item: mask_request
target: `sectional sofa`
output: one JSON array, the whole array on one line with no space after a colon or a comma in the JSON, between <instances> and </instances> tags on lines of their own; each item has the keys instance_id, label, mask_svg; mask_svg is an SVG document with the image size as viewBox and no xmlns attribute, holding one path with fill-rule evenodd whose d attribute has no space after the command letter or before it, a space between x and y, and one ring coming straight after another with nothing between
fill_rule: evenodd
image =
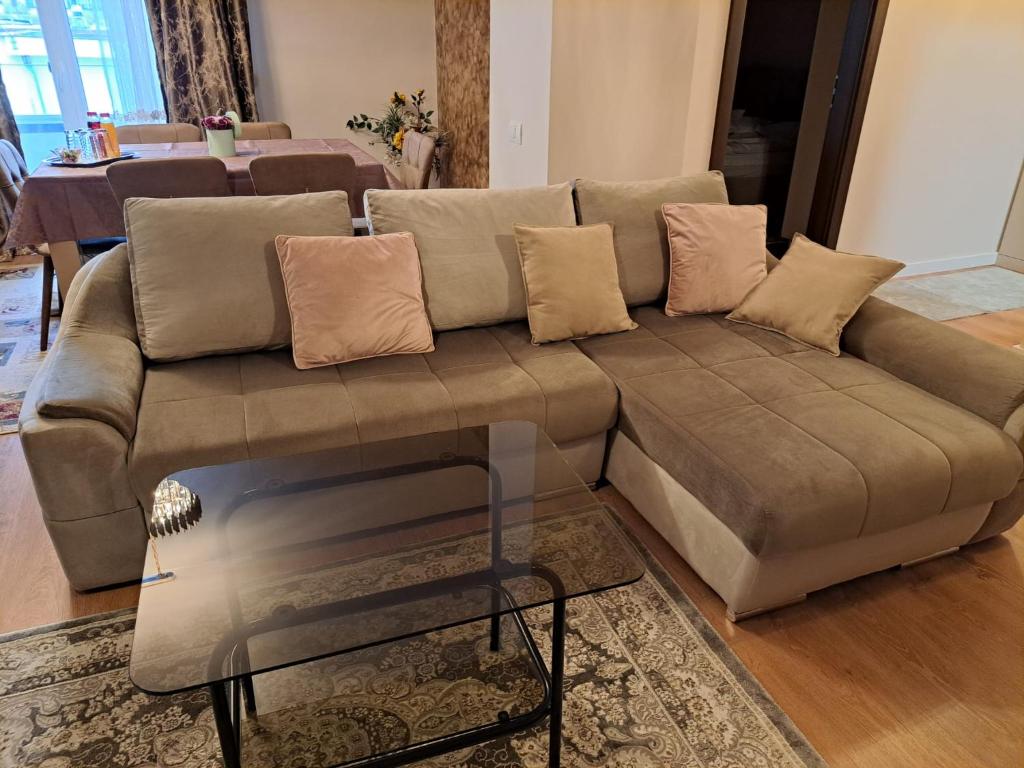
<instances>
[{"instance_id":1,"label":"sectional sofa","mask_svg":"<svg viewBox=\"0 0 1024 768\"><path fill-rule=\"evenodd\" d=\"M585 481L611 481L721 596L734 620L793 601L814 590L867 573L933 556L1005 531L1024 514L1024 358L878 300L870 298L843 333L843 354L836 358L776 334L713 316L667 317L663 312L668 256L659 210L664 202L725 202L723 177L714 173L633 184L592 182L519 190L368 191L364 202L373 233L412 231L420 253L427 309L437 338L435 352L374 359L305 371L294 368L287 346L154 364L142 355L133 296L131 247L162 248L173 261L180 234L145 218L146 208L128 212L129 231L145 232L145 244L132 240L87 264L72 285L58 341L25 398L20 433L48 531L72 586L85 590L139 578L146 536L140 513L161 478L180 468L345 445L510 419L534 421L545 429ZM612 221L621 286L638 328L629 332L537 346L530 345L523 283L512 233L513 224L566 225ZM281 225L270 215L245 236L272 239ZM195 285L194 302L218 302L218 285ZM160 308L171 316L189 311L178 299ZM287 317L248 319L287 324ZM217 229L230 238L230 220Z\"/></svg>"}]
</instances>

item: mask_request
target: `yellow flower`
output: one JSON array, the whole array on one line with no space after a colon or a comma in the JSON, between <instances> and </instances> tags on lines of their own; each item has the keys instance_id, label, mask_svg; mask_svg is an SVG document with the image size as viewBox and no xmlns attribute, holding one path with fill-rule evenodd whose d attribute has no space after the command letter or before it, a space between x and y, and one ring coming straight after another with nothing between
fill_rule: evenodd
<instances>
[{"instance_id":1,"label":"yellow flower","mask_svg":"<svg viewBox=\"0 0 1024 768\"><path fill-rule=\"evenodd\" d=\"M404 140L404 136L405 130L401 129L395 133L392 139L392 143L395 148L401 150L403 145Z\"/></svg>"}]
</instances>

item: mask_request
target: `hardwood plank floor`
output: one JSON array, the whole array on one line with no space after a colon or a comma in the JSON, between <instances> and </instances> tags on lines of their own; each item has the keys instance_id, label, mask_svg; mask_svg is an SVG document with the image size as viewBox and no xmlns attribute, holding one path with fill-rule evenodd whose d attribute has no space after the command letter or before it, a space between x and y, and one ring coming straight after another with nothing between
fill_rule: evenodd
<instances>
[{"instance_id":1,"label":"hardwood plank floor","mask_svg":"<svg viewBox=\"0 0 1024 768\"><path fill-rule=\"evenodd\" d=\"M1024 309L1015 309L1006 311L956 319L945 322L950 325L970 334L1002 346L1012 346L1024 344Z\"/></svg>"},{"instance_id":2,"label":"hardwood plank floor","mask_svg":"<svg viewBox=\"0 0 1024 768\"><path fill-rule=\"evenodd\" d=\"M598 491L655 554L736 653L834 768L1019 768L1024 765L1024 522L997 539L913 568L880 573L815 593L804 603L734 625L725 620L723 603L612 487ZM137 586L79 595L68 587L48 540L17 436L0 436L0 487L4 492L0 523L0 633L130 606L137 602ZM1005 345L1024 342L1024 309L949 322L962 330Z\"/></svg>"}]
</instances>

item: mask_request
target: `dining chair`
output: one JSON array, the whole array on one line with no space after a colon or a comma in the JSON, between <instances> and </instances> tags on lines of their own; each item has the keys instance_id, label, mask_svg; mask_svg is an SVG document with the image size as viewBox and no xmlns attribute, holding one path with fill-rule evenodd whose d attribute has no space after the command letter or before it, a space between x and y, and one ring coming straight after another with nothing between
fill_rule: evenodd
<instances>
[{"instance_id":1,"label":"dining chair","mask_svg":"<svg viewBox=\"0 0 1024 768\"><path fill-rule=\"evenodd\" d=\"M351 214L355 218L358 201L354 200L354 193L356 166L351 154L338 152L281 155L263 155L253 158L249 165L250 176L257 195L283 195L340 190L347 193Z\"/></svg>"},{"instance_id":2,"label":"dining chair","mask_svg":"<svg viewBox=\"0 0 1024 768\"><path fill-rule=\"evenodd\" d=\"M177 123L155 124L124 124L116 127L118 142L122 144L143 144L189 142L198 142L203 140L201 129L191 123Z\"/></svg>"},{"instance_id":3,"label":"dining chair","mask_svg":"<svg viewBox=\"0 0 1024 768\"><path fill-rule=\"evenodd\" d=\"M6 238L17 202L29 172L23 157L14 144L7 140L0 139L0 243ZM40 315L40 350L45 351L48 345L49 328L52 311L53 288L55 272L53 262L46 244L39 244L35 249L42 258L43 279L42 284L42 297Z\"/></svg>"},{"instance_id":4,"label":"dining chair","mask_svg":"<svg viewBox=\"0 0 1024 768\"><path fill-rule=\"evenodd\" d=\"M431 174L433 168L436 145L435 141L431 136L415 131L410 131L405 134L402 150L402 161L397 170L397 176L392 176L389 180L392 186L403 189L424 189L428 187Z\"/></svg>"},{"instance_id":5,"label":"dining chair","mask_svg":"<svg viewBox=\"0 0 1024 768\"><path fill-rule=\"evenodd\" d=\"M226 166L219 158L204 156L143 160L133 160L107 165L106 177L119 207L123 208L125 200L135 197L166 198L189 197L218 197L231 195Z\"/></svg>"},{"instance_id":6,"label":"dining chair","mask_svg":"<svg viewBox=\"0 0 1024 768\"><path fill-rule=\"evenodd\" d=\"M240 134L239 139L246 140L291 139L292 133L290 126L282 122L244 122L240 124Z\"/></svg>"}]
</instances>

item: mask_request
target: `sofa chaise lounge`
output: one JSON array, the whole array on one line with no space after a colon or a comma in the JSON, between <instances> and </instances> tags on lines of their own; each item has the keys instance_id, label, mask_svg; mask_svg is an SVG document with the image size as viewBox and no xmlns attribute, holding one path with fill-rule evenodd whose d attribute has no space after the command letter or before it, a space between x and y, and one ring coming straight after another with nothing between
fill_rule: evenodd
<instances>
[{"instance_id":1,"label":"sofa chaise lounge","mask_svg":"<svg viewBox=\"0 0 1024 768\"><path fill-rule=\"evenodd\" d=\"M20 422L21 437L48 530L70 583L83 591L139 578L146 538L141 513L162 477L187 467L325 448L511 419L532 421L545 429L586 482L611 481L722 597L733 619L798 600L811 591L860 575L933 556L1005 531L1024 514L1024 358L872 298L847 326L838 358L778 335L711 315L671 318L662 313L668 258L658 211L663 202L725 202L720 173L636 184L591 182L521 190L368 191L365 205L373 233L412 231L420 253L427 309L436 335L436 351L299 371L286 347L157 363L146 359L140 347L132 285L132 211L128 211L129 242L90 262L77 276L67 301L59 339L27 394ZM612 221L621 286L637 330L533 347L526 322L526 300L512 233L513 223L557 226ZM146 246L175 257L176 235L149 221ZM194 301L217 301L217 285L197 286ZM279 224L267 217L265 238L271 242ZM231 223L223 227L223 247L230 247Z\"/></svg>"}]
</instances>

